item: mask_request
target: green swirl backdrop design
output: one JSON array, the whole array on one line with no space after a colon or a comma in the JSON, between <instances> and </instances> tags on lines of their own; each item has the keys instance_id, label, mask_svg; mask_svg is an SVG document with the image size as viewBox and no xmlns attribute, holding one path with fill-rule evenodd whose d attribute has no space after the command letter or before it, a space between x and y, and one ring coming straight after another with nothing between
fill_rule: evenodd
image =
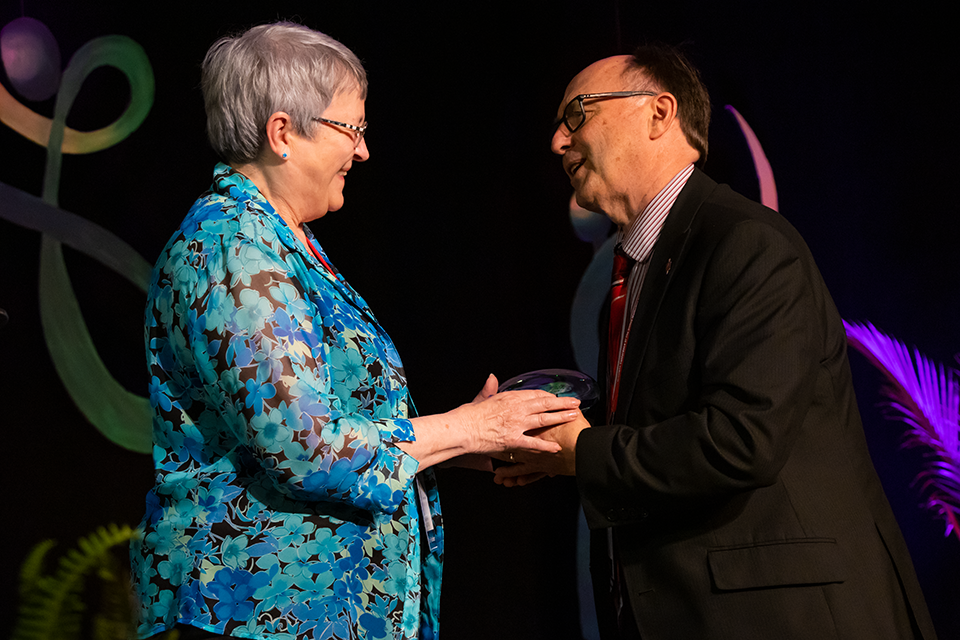
<instances>
[{"instance_id":1,"label":"green swirl backdrop design","mask_svg":"<svg viewBox=\"0 0 960 640\"><path fill-rule=\"evenodd\" d=\"M114 123L85 140L77 153L89 153L110 147L125 139L141 125L153 104L155 87L152 68L142 47L125 36L112 35L91 40L77 51L64 72L56 100L47 152L42 199L0 183L0 216L22 226L42 232L39 277L39 304L45 340L55 367L70 397L89 421L106 437L123 448L142 453L151 453L151 412L147 399L129 392L118 383L103 363L90 336L73 289L63 256L63 242L90 256L118 273L146 293L151 266L130 246L105 229L81 217L58 209L58 195L66 117L86 77L98 67L112 66L124 73L130 83L131 97L128 107Z\"/></svg>"}]
</instances>

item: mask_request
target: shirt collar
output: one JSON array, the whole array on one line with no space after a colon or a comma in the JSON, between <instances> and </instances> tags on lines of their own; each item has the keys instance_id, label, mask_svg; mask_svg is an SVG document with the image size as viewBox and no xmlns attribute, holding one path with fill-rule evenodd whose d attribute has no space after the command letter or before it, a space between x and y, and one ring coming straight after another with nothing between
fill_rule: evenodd
<instances>
[{"instance_id":1,"label":"shirt collar","mask_svg":"<svg viewBox=\"0 0 960 640\"><path fill-rule=\"evenodd\" d=\"M275 209L260 192L256 185L248 178L225 163L218 163L214 170L213 190L217 193L231 198L237 201L251 201L268 213L275 213Z\"/></svg>"},{"instance_id":2,"label":"shirt collar","mask_svg":"<svg viewBox=\"0 0 960 640\"><path fill-rule=\"evenodd\" d=\"M623 251L634 260L641 263L645 262L649 259L666 218L684 185L692 174L695 166L691 163L675 175L670 181L650 202L626 229L619 232L618 242L622 245Z\"/></svg>"},{"instance_id":3,"label":"shirt collar","mask_svg":"<svg viewBox=\"0 0 960 640\"><path fill-rule=\"evenodd\" d=\"M294 236L293 232L271 204L248 177L226 164L218 163L215 168L212 190L219 195L230 198L238 202L250 202L265 213L270 214L264 220L268 219L272 220L278 233L288 247L300 253L309 254L303 251L303 246ZM308 239L324 258L328 260L316 240L309 226L304 225L303 230Z\"/></svg>"}]
</instances>

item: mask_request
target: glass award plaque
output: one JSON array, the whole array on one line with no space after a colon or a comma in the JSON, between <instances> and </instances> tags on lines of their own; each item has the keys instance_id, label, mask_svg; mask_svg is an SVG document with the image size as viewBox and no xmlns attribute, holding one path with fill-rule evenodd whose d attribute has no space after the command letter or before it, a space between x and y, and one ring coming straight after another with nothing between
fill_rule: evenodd
<instances>
[{"instance_id":1,"label":"glass award plaque","mask_svg":"<svg viewBox=\"0 0 960 640\"><path fill-rule=\"evenodd\" d=\"M576 397L581 401L580 409L585 410L594 404L599 397L599 390L596 381L586 374L578 371L563 369L542 369L521 374L502 383L498 388L498 392L529 389L542 390L561 397Z\"/></svg>"}]
</instances>

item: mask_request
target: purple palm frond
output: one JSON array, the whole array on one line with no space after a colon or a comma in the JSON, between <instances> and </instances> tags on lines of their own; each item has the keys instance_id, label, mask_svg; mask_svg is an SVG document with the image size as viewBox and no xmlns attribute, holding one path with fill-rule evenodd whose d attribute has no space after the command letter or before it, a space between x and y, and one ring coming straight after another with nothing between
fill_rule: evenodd
<instances>
[{"instance_id":1,"label":"purple palm frond","mask_svg":"<svg viewBox=\"0 0 960 640\"><path fill-rule=\"evenodd\" d=\"M937 511L946 521L945 537L952 532L960 539L960 374L954 369L933 363L915 349L911 352L903 343L880 332L871 323L861 324L844 321L849 344L868 358L886 377L885 393L887 406L896 412L898 418L910 427L903 446L924 446L929 450L925 467L918 475L915 482L926 497L926 507Z\"/></svg>"}]
</instances>

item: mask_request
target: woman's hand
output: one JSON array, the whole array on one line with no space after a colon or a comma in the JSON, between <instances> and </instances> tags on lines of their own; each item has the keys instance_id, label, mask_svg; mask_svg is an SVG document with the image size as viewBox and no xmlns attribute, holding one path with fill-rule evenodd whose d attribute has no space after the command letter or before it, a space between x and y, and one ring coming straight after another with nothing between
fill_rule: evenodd
<instances>
[{"instance_id":1,"label":"woman's hand","mask_svg":"<svg viewBox=\"0 0 960 640\"><path fill-rule=\"evenodd\" d=\"M543 391L526 390L505 392L493 395L484 400L460 406L447 414L461 423L468 439L467 445L471 452L489 454L507 451L523 451L555 453L560 451L560 444L527 434L530 432L572 421L581 414L578 410L579 400L572 398L560 398Z\"/></svg>"},{"instance_id":2,"label":"woman's hand","mask_svg":"<svg viewBox=\"0 0 960 640\"><path fill-rule=\"evenodd\" d=\"M494 472L492 459L489 455L481 454L463 454L444 461L438 465L444 468L464 468L490 472ZM484 385L472 402L478 403L496 394L498 390L498 381L495 375L491 373L488 377Z\"/></svg>"},{"instance_id":3,"label":"woman's hand","mask_svg":"<svg viewBox=\"0 0 960 640\"><path fill-rule=\"evenodd\" d=\"M580 415L578 399L557 397L544 391L515 391L496 393L497 379L491 375L473 402L463 405L443 414L419 417L412 420L417 438L416 442L402 442L397 445L418 460L422 469L465 454L488 455L505 451L520 451L558 453L561 448L560 444L528 435L527 432L554 426L574 420Z\"/></svg>"},{"instance_id":4,"label":"woman's hand","mask_svg":"<svg viewBox=\"0 0 960 640\"><path fill-rule=\"evenodd\" d=\"M477 403L489 398L496 394L498 391L499 384L495 375L491 373L486 380L484 385L472 402Z\"/></svg>"}]
</instances>

